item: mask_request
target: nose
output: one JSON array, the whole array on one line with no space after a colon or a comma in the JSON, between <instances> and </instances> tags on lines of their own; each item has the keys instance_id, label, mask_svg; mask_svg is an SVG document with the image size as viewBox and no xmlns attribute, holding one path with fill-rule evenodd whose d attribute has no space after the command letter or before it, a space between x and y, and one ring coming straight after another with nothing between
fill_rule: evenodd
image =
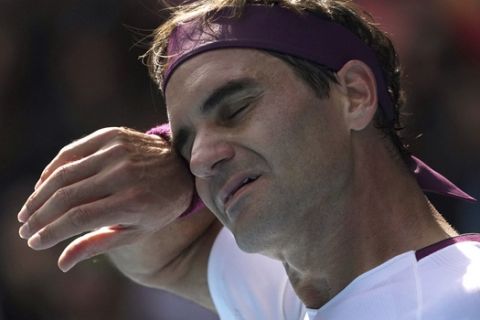
<instances>
[{"instance_id":1,"label":"nose","mask_svg":"<svg viewBox=\"0 0 480 320\"><path fill-rule=\"evenodd\" d=\"M196 177L203 178L207 178L214 175L221 163L233 158L235 152L231 143L227 141L219 135L213 132L197 132L192 148L190 162L190 170Z\"/></svg>"}]
</instances>

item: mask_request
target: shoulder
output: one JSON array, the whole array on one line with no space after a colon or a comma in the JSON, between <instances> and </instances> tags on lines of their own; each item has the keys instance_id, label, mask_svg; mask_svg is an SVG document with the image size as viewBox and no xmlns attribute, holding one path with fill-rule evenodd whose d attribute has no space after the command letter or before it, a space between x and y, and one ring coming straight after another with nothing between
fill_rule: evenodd
<instances>
[{"instance_id":1,"label":"shoulder","mask_svg":"<svg viewBox=\"0 0 480 320\"><path fill-rule=\"evenodd\" d=\"M451 245L440 250L419 261L418 266L419 283L421 284L422 308L424 313L425 319L480 319L480 242L476 241L462 241Z\"/></svg>"}]
</instances>

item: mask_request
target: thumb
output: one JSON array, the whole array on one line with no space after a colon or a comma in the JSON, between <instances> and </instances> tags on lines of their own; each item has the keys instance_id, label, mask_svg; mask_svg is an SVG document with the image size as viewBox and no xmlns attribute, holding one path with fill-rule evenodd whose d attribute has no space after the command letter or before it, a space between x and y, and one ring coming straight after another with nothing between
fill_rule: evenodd
<instances>
[{"instance_id":1,"label":"thumb","mask_svg":"<svg viewBox=\"0 0 480 320\"><path fill-rule=\"evenodd\" d=\"M86 234L72 241L63 251L58 260L58 266L63 272L67 272L78 263L111 250L112 249L134 242L141 234L138 230L128 228L110 227L101 228Z\"/></svg>"}]
</instances>

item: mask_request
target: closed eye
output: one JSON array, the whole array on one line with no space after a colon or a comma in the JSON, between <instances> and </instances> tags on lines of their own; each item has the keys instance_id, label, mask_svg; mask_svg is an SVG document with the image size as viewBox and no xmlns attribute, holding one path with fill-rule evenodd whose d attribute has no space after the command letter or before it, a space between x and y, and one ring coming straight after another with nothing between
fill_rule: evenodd
<instances>
[{"instance_id":1,"label":"closed eye","mask_svg":"<svg viewBox=\"0 0 480 320\"><path fill-rule=\"evenodd\" d=\"M221 118L225 121L229 122L237 119L241 115L249 110L256 101L262 97L261 91L254 95L242 98L237 101L226 104L221 110Z\"/></svg>"},{"instance_id":2,"label":"closed eye","mask_svg":"<svg viewBox=\"0 0 480 320\"><path fill-rule=\"evenodd\" d=\"M232 120L242 113L249 105L249 103L248 103L243 106L239 108L236 109L233 113L229 114L226 118L228 120Z\"/></svg>"}]
</instances>

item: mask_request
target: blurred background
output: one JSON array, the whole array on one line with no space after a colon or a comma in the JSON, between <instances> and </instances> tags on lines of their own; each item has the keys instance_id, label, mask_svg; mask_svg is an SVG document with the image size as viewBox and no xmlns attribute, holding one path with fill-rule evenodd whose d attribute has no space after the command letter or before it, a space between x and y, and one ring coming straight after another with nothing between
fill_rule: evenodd
<instances>
[{"instance_id":1,"label":"blurred background","mask_svg":"<svg viewBox=\"0 0 480 320\"><path fill-rule=\"evenodd\" d=\"M125 279L102 257L84 262L65 275L56 266L56 261L65 244L40 252L32 251L18 236L17 213L30 193L44 166L54 157L61 147L80 137L106 126L127 126L143 131L165 120L165 111L155 85L149 80L146 69L137 58L147 49L147 43L139 41L162 21L161 6L154 0L66 0L60 1L0 0L0 288L0 319L67 319L217 319L211 313L188 302L157 290L143 288ZM383 29L389 32L398 48L405 71L404 84L408 95L406 135L417 138L410 140L413 152L475 197L480 198L480 23L480 2L476 0L423 0L389 1L357 0L359 4L369 10ZM432 196L432 201L460 232L480 232L480 205Z\"/></svg>"}]
</instances>

